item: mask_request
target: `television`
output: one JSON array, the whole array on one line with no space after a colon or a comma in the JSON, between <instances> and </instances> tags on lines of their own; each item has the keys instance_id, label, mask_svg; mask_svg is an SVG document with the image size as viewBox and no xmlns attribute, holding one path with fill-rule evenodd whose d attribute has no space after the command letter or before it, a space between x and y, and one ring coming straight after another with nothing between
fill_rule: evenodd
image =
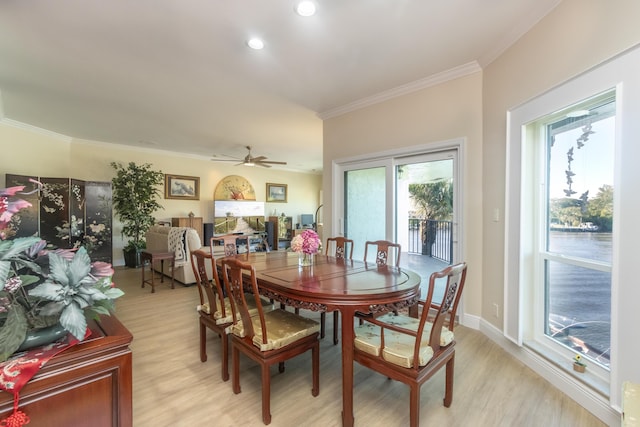
<instances>
[{"instance_id":1,"label":"television","mask_svg":"<svg viewBox=\"0 0 640 427\"><path fill-rule=\"evenodd\" d=\"M302 228L312 228L314 224L314 218L313 214L301 214L300 217L300 223Z\"/></svg>"}]
</instances>

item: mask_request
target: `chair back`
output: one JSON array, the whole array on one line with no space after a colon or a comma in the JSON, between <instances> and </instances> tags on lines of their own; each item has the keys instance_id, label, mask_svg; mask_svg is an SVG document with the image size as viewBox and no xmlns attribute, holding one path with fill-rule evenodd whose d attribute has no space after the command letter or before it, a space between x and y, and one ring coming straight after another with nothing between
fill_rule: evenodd
<instances>
[{"instance_id":1,"label":"chair back","mask_svg":"<svg viewBox=\"0 0 640 427\"><path fill-rule=\"evenodd\" d=\"M425 301L425 306L422 311L418 336L421 337L426 322L429 321L429 307L437 306L435 317L432 322L431 333L429 342L435 354L440 348L442 328L446 319L450 315L450 311L454 305L466 279L467 264L463 262L448 267L441 271L432 273L429 280L428 294ZM432 300L436 281L442 278L447 278L442 301L438 304L432 304ZM416 340L417 345L415 355L417 361L418 350L421 339ZM448 329L452 330L452 326Z\"/></svg>"},{"instance_id":2,"label":"chair back","mask_svg":"<svg viewBox=\"0 0 640 427\"><path fill-rule=\"evenodd\" d=\"M325 253L325 255L331 255L336 258L352 260L353 250L353 240L342 237L331 237L327 239ZM347 250L349 253L347 259Z\"/></svg>"},{"instance_id":3,"label":"chair back","mask_svg":"<svg viewBox=\"0 0 640 427\"><path fill-rule=\"evenodd\" d=\"M224 256L226 257L238 254L238 241L244 241L247 249L247 254L249 253L250 247L249 236L245 235L227 234L229 235L217 236L210 238L210 246L212 251L215 243L222 242L224 249Z\"/></svg>"},{"instance_id":4,"label":"chair back","mask_svg":"<svg viewBox=\"0 0 640 427\"><path fill-rule=\"evenodd\" d=\"M267 344L267 332L264 311L260 299L257 282L255 269L250 263L242 261L234 257L229 257L222 260L222 273L225 286L230 295L232 302L231 306L233 315L233 323L235 324L241 319L245 337L252 340L255 334L247 300L253 296L260 321L262 333L262 343ZM249 276L250 293L246 288L244 277Z\"/></svg>"},{"instance_id":5,"label":"chair back","mask_svg":"<svg viewBox=\"0 0 640 427\"><path fill-rule=\"evenodd\" d=\"M463 290L466 281L466 277L467 269L465 264L460 277L458 285L453 302L448 311L448 319L445 315L445 323L448 323L448 327L450 331L454 331L454 324L457 311ZM431 307L437 310L440 307L432 302Z\"/></svg>"},{"instance_id":6,"label":"chair back","mask_svg":"<svg viewBox=\"0 0 640 427\"><path fill-rule=\"evenodd\" d=\"M368 251L369 247L375 247L376 256L375 261L378 266L390 265L399 266L400 261L401 245L393 242L382 240L370 241L365 242L364 262L367 262Z\"/></svg>"},{"instance_id":7,"label":"chair back","mask_svg":"<svg viewBox=\"0 0 640 427\"><path fill-rule=\"evenodd\" d=\"M191 264L195 278L200 298L200 307L209 306L208 310L200 310L201 315L208 315L213 318L215 313L219 311L223 317L226 316L224 300L224 294L222 290L222 285L220 281L214 259L211 254L204 250L199 249L191 252ZM213 280L209 280L206 268L206 263L212 263Z\"/></svg>"}]
</instances>

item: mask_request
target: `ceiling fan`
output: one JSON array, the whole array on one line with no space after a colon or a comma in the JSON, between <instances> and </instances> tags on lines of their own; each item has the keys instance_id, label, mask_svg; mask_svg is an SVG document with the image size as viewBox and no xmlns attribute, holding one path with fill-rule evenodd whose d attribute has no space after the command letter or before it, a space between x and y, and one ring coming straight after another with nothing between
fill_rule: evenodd
<instances>
[{"instance_id":1,"label":"ceiling fan","mask_svg":"<svg viewBox=\"0 0 640 427\"><path fill-rule=\"evenodd\" d=\"M254 166L260 166L270 168L272 164L281 165L286 165L286 162L272 161L267 161L267 157L263 156L253 157L251 154L251 147L249 146L244 147L248 150L248 154L242 159L237 158L233 159L216 159L218 158L211 159L212 161L229 162L236 162L241 161L235 165Z\"/></svg>"}]
</instances>

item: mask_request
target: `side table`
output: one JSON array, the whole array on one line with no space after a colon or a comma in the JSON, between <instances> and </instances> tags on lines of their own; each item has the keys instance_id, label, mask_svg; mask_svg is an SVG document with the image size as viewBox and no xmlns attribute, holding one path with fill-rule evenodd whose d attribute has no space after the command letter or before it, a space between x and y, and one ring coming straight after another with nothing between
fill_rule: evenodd
<instances>
[{"instance_id":1,"label":"side table","mask_svg":"<svg viewBox=\"0 0 640 427\"><path fill-rule=\"evenodd\" d=\"M151 251L145 250L141 252L140 258L142 265L142 288L144 288L146 283L151 284L153 294L155 291L155 286L154 279L155 275L153 267L155 261L160 261L161 265L160 274L162 283L164 280L164 260L171 260L171 288L174 289L175 254L171 252ZM147 260L149 262L151 278L149 279L145 279L145 269Z\"/></svg>"}]
</instances>

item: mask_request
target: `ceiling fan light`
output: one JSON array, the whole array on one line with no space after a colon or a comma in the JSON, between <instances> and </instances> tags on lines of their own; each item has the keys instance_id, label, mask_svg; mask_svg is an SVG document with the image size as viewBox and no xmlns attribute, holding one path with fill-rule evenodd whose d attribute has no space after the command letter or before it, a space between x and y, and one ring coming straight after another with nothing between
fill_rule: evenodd
<instances>
[{"instance_id":1,"label":"ceiling fan light","mask_svg":"<svg viewBox=\"0 0 640 427\"><path fill-rule=\"evenodd\" d=\"M252 161L248 161L243 164L246 166L255 166L255 162L254 164Z\"/></svg>"},{"instance_id":2,"label":"ceiling fan light","mask_svg":"<svg viewBox=\"0 0 640 427\"><path fill-rule=\"evenodd\" d=\"M296 13L300 15L301 16L306 17L313 16L316 12L316 6L314 2L307 0L303 0L305 1L301 1L296 4L295 9Z\"/></svg>"}]
</instances>

